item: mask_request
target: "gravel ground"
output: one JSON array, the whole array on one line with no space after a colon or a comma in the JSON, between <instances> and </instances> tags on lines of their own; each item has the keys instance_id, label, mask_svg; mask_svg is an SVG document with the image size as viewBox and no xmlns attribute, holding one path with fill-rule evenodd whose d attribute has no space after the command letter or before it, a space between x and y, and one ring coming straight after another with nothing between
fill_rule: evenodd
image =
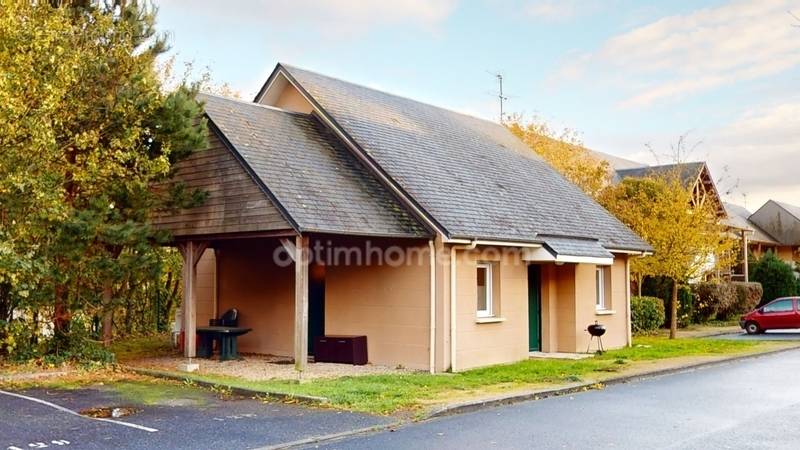
<instances>
[{"instance_id":1,"label":"gravel ground","mask_svg":"<svg viewBox=\"0 0 800 450\"><path fill-rule=\"evenodd\" d=\"M243 354L243 360L221 362L215 359L195 358L192 362L199 363L200 367L198 373L232 376L250 380L286 379L290 380L297 379L297 374L294 369L292 358L268 355L250 354ZM323 363L309 363L306 371L303 375L303 379L333 378L347 376L414 373L413 369L393 368L370 364L359 366L345 364ZM129 366L173 371L177 369L178 365L186 362L186 358L177 356L167 356L141 359L125 362Z\"/></svg>"}]
</instances>

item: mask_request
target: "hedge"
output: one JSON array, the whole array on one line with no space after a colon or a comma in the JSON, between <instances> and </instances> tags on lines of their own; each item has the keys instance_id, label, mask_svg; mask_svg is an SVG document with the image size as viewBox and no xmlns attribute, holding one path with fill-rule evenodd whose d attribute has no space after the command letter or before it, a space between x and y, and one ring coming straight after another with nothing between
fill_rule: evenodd
<instances>
[{"instance_id":1,"label":"hedge","mask_svg":"<svg viewBox=\"0 0 800 450\"><path fill-rule=\"evenodd\" d=\"M737 292L737 298L733 308L726 310L721 310L717 317L721 314L723 319L730 319L742 314L746 313L756 308L760 303L763 296L763 289L760 283L756 282L732 282Z\"/></svg>"},{"instance_id":2,"label":"hedge","mask_svg":"<svg viewBox=\"0 0 800 450\"><path fill-rule=\"evenodd\" d=\"M631 299L631 324L633 333L638 334L649 334L654 332L661 327L665 320L665 313L664 304L662 300L656 297L640 296L633 296Z\"/></svg>"},{"instance_id":3,"label":"hedge","mask_svg":"<svg viewBox=\"0 0 800 450\"><path fill-rule=\"evenodd\" d=\"M696 322L701 323L716 319L721 320L727 320L754 309L761 299L763 291L760 283L728 282L704 282L691 285L694 298L694 314L692 319Z\"/></svg>"},{"instance_id":4,"label":"hedge","mask_svg":"<svg viewBox=\"0 0 800 450\"><path fill-rule=\"evenodd\" d=\"M728 311L734 308L738 298L737 291L731 283L727 282L702 282L691 285L694 301L694 321L698 323L702 323L719 318L719 312Z\"/></svg>"}]
</instances>

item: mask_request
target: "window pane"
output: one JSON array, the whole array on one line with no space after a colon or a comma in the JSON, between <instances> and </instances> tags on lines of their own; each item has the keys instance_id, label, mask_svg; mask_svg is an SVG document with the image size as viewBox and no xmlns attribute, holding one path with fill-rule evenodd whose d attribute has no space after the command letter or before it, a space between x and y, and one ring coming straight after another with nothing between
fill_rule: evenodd
<instances>
[{"instance_id":1,"label":"window pane","mask_svg":"<svg viewBox=\"0 0 800 450\"><path fill-rule=\"evenodd\" d=\"M793 310L792 303L792 299L786 299L784 300L777 301L768 305L764 307L765 312L789 312Z\"/></svg>"},{"instance_id":2,"label":"window pane","mask_svg":"<svg viewBox=\"0 0 800 450\"><path fill-rule=\"evenodd\" d=\"M487 271L485 267L477 267L477 301L478 299L477 307L478 311L487 311Z\"/></svg>"},{"instance_id":3,"label":"window pane","mask_svg":"<svg viewBox=\"0 0 800 450\"><path fill-rule=\"evenodd\" d=\"M604 306L604 287L603 274L602 269L598 268L596 271L596 307L601 308Z\"/></svg>"}]
</instances>

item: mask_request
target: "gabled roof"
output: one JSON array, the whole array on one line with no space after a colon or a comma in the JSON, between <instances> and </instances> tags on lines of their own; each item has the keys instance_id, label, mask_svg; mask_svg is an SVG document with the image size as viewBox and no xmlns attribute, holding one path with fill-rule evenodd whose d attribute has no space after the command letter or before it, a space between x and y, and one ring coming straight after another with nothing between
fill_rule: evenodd
<instances>
[{"instance_id":1,"label":"gabled roof","mask_svg":"<svg viewBox=\"0 0 800 450\"><path fill-rule=\"evenodd\" d=\"M730 227L749 231L753 234L747 238L750 242L763 243L776 246L778 242L764 230L755 223L750 220L751 213L745 207L730 203L723 203L727 213L727 218L723 222Z\"/></svg>"},{"instance_id":2,"label":"gabled roof","mask_svg":"<svg viewBox=\"0 0 800 450\"><path fill-rule=\"evenodd\" d=\"M422 237L430 235L368 171L311 115L288 112L267 106L203 94L200 99L205 102L205 111L212 125L220 131L233 151L252 172L264 188L276 201L301 232L311 232L408 237Z\"/></svg>"},{"instance_id":3,"label":"gabled roof","mask_svg":"<svg viewBox=\"0 0 800 450\"><path fill-rule=\"evenodd\" d=\"M647 167L647 165L639 162L623 158L618 156L603 152L590 149L586 149L591 155L600 160L608 163L611 169L615 171L638 168Z\"/></svg>"},{"instance_id":4,"label":"gabled roof","mask_svg":"<svg viewBox=\"0 0 800 450\"><path fill-rule=\"evenodd\" d=\"M354 142L361 153L378 167L406 195L416 203L427 217L441 227L449 238L484 239L524 242L545 242L544 236L598 240L607 249L650 251L651 247L608 212L559 174L501 125L279 63L257 98L262 98L269 83L280 71L313 102L319 111Z\"/></svg>"},{"instance_id":5,"label":"gabled roof","mask_svg":"<svg viewBox=\"0 0 800 450\"><path fill-rule=\"evenodd\" d=\"M783 245L789 245L793 246L800 245L800 208L793 205L773 200L769 200L750 216L749 220L768 232L777 242Z\"/></svg>"},{"instance_id":6,"label":"gabled roof","mask_svg":"<svg viewBox=\"0 0 800 450\"><path fill-rule=\"evenodd\" d=\"M617 174L622 178L642 178L655 175L665 175L677 170L679 177L686 187L696 182L702 171L705 166L705 162L687 162L689 163L669 164L653 166L637 167L617 170Z\"/></svg>"}]
</instances>

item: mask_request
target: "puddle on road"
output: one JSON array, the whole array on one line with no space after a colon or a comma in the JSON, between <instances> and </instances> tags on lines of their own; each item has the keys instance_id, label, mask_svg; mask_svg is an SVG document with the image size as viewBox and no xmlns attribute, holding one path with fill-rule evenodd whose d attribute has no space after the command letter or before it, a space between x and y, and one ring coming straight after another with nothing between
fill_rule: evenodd
<instances>
[{"instance_id":1,"label":"puddle on road","mask_svg":"<svg viewBox=\"0 0 800 450\"><path fill-rule=\"evenodd\" d=\"M119 418L129 416L141 411L140 409L129 407L97 407L95 408L91 408L85 409L79 412L82 415L94 418Z\"/></svg>"}]
</instances>

